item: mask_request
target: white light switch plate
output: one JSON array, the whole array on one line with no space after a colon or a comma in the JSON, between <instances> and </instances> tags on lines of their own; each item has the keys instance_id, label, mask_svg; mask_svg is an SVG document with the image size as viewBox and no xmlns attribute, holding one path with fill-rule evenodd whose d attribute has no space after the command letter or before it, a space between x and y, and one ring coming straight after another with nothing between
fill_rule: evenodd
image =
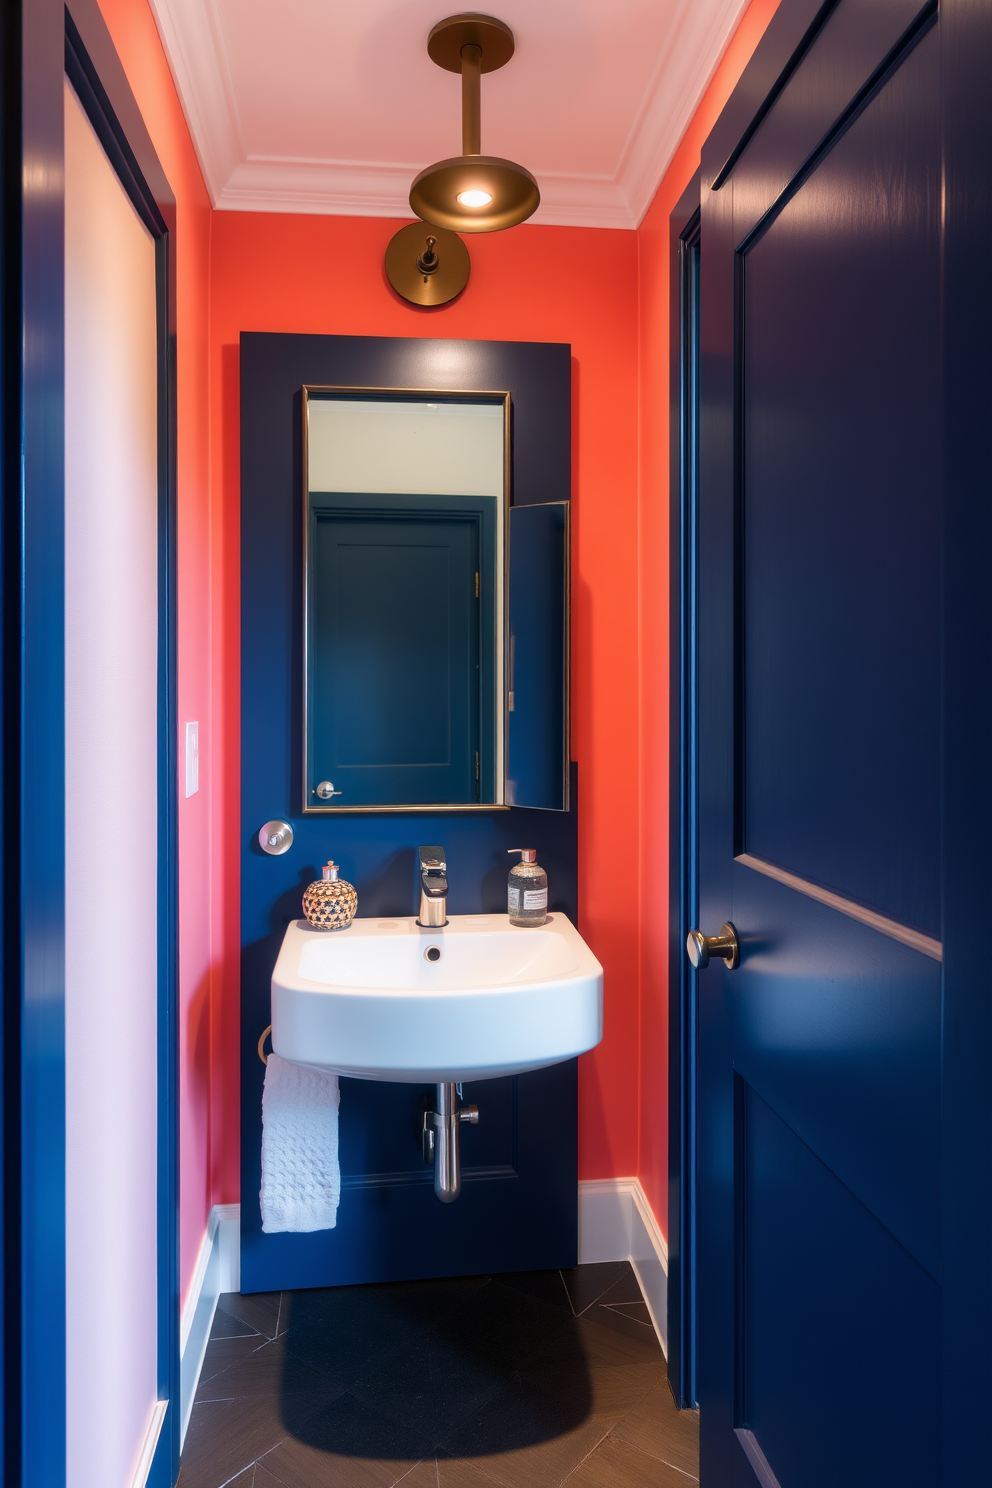
<instances>
[{"instance_id":1,"label":"white light switch plate","mask_svg":"<svg viewBox=\"0 0 992 1488\"><path fill-rule=\"evenodd\" d=\"M199 781L198 721L186 723L185 746L185 795L187 799L199 790Z\"/></svg>"}]
</instances>

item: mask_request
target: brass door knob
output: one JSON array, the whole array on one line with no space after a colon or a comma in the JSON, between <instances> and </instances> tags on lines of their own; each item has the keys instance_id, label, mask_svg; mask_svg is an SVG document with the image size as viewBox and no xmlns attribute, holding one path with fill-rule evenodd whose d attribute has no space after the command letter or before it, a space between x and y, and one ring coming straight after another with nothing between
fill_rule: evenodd
<instances>
[{"instance_id":1,"label":"brass door knob","mask_svg":"<svg viewBox=\"0 0 992 1488\"><path fill-rule=\"evenodd\" d=\"M695 969L704 969L712 958L723 959L730 970L736 969L740 961L740 949L736 929L731 923L727 922L722 925L719 935L706 937L697 929L691 929L687 937L686 947L689 960Z\"/></svg>"}]
</instances>

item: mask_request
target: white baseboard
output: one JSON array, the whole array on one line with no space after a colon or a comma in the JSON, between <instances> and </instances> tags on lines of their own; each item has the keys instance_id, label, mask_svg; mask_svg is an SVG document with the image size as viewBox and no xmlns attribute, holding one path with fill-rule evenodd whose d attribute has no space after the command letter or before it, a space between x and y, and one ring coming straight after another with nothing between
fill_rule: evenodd
<instances>
[{"instance_id":1,"label":"white baseboard","mask_svg":"<svg viewBox=\"0 0 992 1488\"><path fill-rule=\"evenodd\" d=\"M240 1204L216 1205L211 1213L218 1215L219 1283L220 1294L240 1291Z\"/></svg>"},{"instance_id":2,"label":"white baseboard","mask_svg":"<svg viewBox=\"0 0 992 1488\"><path fill-rule=\"evenodd\" d=\"M180 1332L181 1367L180 1416L180 1444L183 1444L219 1296L223 1293L240 1290L240 1204L216 1205L211 1211L182 1313Z\"/></svg>"},{"instance_id":3,"label":"white baseboard","mask_svg":"<svg viewBox=\"0 0 992 1488\"><path fill-rule=\"evenodd\" d=\"M637 1178L581 1181L579 1185L578 1263L629 1261L636 1275L662 1348L667 1352L667 1246ZM183 1310L180 1336L181 1350L181 1442L184 1438L219 1295L240 1290L240 1205L213 1206Z\"/></svg>"},{"instance_id":4,"label":"white baseboard","mask_svg":"<svg viewBox=\"0 0 992 1488\"><path fill-rule=\"evenodd\" d=\"M168 1400L158 1400L151 1410L138 1460L132 1476L130 1488L146 1488L149 1475L158 1445L162 1427L168 1410Z\"/></svg>"},{"instance_id":5,"label":"white baseboard","mask_svg":"<svg viewBox=\"0 0 992 1488\"><path fill-rule=\"evenodd\" d=\"M667 1246L637 1177L579 1182L579 1225L578 1264L629 1260L636 1275L658 1337L667 1357Z\"/></svg>"}]
</instances>

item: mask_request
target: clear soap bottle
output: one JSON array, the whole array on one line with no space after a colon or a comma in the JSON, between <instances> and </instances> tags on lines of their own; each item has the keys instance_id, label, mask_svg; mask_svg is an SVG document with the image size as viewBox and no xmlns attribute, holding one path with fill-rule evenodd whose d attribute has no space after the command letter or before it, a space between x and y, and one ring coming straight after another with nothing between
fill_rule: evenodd
<instances>
[{"instance_id":1,"label":"clear soap bottle","mask_svg":"<svg viewBox=\"0 0 992 1488\"><path fill-rule=\"evenodd\" d=\"M521 861L510 870L508 878L508 914L511 925L525 928L543 925L547 918L548 890L548 880L546 872L536 863L536 849L509 849L521 854Z\"/></svg>"}]
</instances>

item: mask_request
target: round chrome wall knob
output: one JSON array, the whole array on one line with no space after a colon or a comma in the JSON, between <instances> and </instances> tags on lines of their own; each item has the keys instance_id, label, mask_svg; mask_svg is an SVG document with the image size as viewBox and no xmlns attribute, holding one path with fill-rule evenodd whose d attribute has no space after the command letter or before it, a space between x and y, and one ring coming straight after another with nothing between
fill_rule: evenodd
<instances>
[{"instance_id":1,"label":"round chrome wall knob","mask_svg":"<svg viewBox=\"0 0 992 1488\"><path fill-rule=\"evenodd\" d=\"M294 831L289 822L278 820L273 820L264 824L258 834L259 843L263 851L270 855L281 855L288 851L292 845L294 838Z\"/></svg>"},{"instance_id":2,"label":"round chrome wall knob","mask_svg":"<svg viewBox=\"0 0 992 1488\"><path fill-rule=\"evenodd\" d=\"M695 969L704 969L712 958L723 959L730 970L736 969L740 962L740 948L735 928L730 922L724 922L718 935L707 937L697 929L690 930L687 937L686 946L688 958Z\"/></svg>"}]
</instances>

